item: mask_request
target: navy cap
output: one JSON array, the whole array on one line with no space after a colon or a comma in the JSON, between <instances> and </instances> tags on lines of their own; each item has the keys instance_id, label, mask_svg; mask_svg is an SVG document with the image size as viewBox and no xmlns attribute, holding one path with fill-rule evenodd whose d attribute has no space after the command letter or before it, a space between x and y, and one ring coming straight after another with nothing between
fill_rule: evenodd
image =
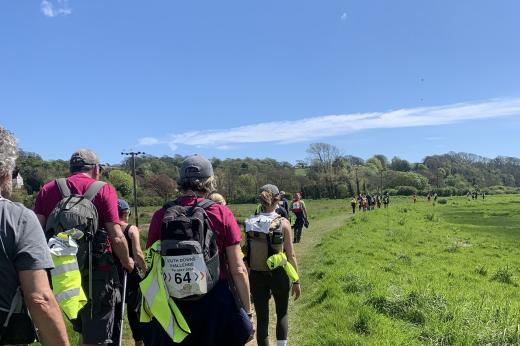
<instances>
[{"instance_id":1,"label":"navy cap","mask_svg":"<svg viewBox=\"0 0 520 346\"><path fill-rule=\"evenodd\" d=\"M131 209L130 208L129 204L123 199L118 199L118 211L121 212L127 210Z\"/></svg>"},{"instance_id":2,"label":"navy cap","mask_svg":"<svg viewBox=\"0 0 520 346\"><path fill-rule=\"evenodd\" d=\"M208 178L214 175L212 165L210 161L203 156L199 155L194 155L186 158L182 163L180 173L180 179L182 180L188 178Z\"/></svg>"}]
</instances>

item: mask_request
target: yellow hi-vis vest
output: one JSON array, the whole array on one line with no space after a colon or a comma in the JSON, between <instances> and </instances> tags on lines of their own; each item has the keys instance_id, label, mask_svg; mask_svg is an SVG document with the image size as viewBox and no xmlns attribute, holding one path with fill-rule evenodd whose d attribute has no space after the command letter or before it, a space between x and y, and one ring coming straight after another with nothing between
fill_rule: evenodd
<instances>
[{"instance_id":1,"label":"yellow hi-vis vest","mask_svg":"<svg viewBox=\"0 0 520 346\"><path fill-rule=\"evenodd\" d=\"M60 307L70 321L77 318L79 312L83 306L88 302L82 287L81 277L76 256L78 248L76 242L70 237L63 233L61 233L49 240L49 245L54 265L54 269L51 270L51 276L54 295Z\"/></svg>"},{"instance_id":2,"label":"yellow hi-vis vest","mask_svg":"<svg viewBox=\"0 0 520 346\"><path fill-rule=\"evenodd\" d=\"M179 343L183 341L185 337L191 333L188 325L182 314L169 294L165 285L162 273L162 259L158 250L160 241L156 241L146 252L145 257L149 270L146 277L139 283L143 297L140 315L140 322L150 322L152 317L156 319L174 342Z\"/></svg>"},{"instance_id":3,"label":"yellow hi-vis vest","mask_svg":"<svg viewBox=\"0 0 520 346\"><path fill-rule=\"evenodd\" d=\"M281 266L282 266L290 279L293 282L297 281L299 278L298 274L295 269L292 265L287 259L285 253L281 252L279 253L271 256L267 259L266 263L270 270L273 270Z\"/></svg>"}]
</instances>

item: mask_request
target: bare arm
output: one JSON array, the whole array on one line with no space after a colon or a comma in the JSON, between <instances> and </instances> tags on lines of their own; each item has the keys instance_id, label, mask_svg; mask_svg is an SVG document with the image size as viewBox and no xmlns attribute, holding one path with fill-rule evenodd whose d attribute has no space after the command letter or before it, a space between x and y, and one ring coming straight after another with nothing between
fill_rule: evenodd
<instances>
[{"instance_id":1,"label":"bare arm","mask_svg":"<svg viewBox=\"0 0 520 346\"><path fill-rule=\"evenodd\" d=\"M39 336L43 345L69 346L69 342L61 311L49 286L47 272L43 270L28 270L19 272L19 277L26 304L32 319L38 329Z\"/></svg>"},{"instance_id":2,"label":"bare arm","mask_svg":"<svg viewBox=\"0 0 520 346\"><path fill-rule=\"evenodd\" d=\"M129 234L132 240L132 250L134 255L134 259L137 263L141 269L142 269L146 272L147 270L146 265L144 259L144 254L141 248L140 242L139 229L135 226L131 226L129 232Z\"/></svg>"},{"instance_id":3,"label":"bare arm","mask_svg":"<svg viewBox=\"0 0 520 346\"><path fill-rule=\"evenodd\" d=\"M109 236L112 242L112 247L118 258L123 266L127 272L131 272L133 270L134 264L133 260L129 256L128 244L126 240L119 224L110 222L106 222L105 226Z\"/></svg>"},{"instance_id":4,"label":"bare arm","mask_svg":"<svg viewBox=\"0 0 520 346\"><path fill-rule=\"evenodd\" d=\"M251 313L251 307L249 281L247 269L242 259L242 256L240 250L240 245L236 244L226 248L226 254L228 261L230 272L241 302L246 312Z\"/></svg>"},{"instance_id":5,"label":"bare arm","mask_svg":"<svg viewBox=\"0 0 520 346\"><path fill-rule=\"evenodd\" d=\"M282 231L283 229L284 237L284 251L286 254L288 260L297 272L298 272L298 268L297 264L296 255L294 251L294 247L293 245L291 228L290 224L287 220L283 220Z\"/></svg>"}]
</instances>

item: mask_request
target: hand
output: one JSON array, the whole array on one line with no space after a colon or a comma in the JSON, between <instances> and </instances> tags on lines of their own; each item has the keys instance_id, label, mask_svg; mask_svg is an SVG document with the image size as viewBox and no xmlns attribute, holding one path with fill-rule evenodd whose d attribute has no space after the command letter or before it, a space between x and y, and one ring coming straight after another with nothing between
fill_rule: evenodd
<instances>
[{"instance_id":1,"label":"hand","mask_svg":"<svg viewBox=\"0 0 520 346\"><path fill-rule=\"evenodd\" d=\"M292 294L290 295L294 296L294 300L296 300L300 297L301 293L301 285L298 283L293 283L292 290Z\"/></svg>"},{"instance_id":2,"label":"hand","mask_svg":"<svg viewBox=\"0 0 520 346\"><path fill-rule=\"evenodd\" d=\"M147 268L146 264L144 260L144 258L140 257L138 257L134 260L137 262L137 266L139 266L145 273L147 272Z\"/></svg>"},{"instance_id":3,"label":"hand","mask_svg":"<svg viewBox=\"0 0 520 346\"><path fill-rule=\"evenodd\" d=\"M134 269L134 264L135 266L133 259L130 257L129 257L127 262L123 264L123 268L129 273L131 273Z\"/></svg>"},{"instance_id":4,"label":"hand","mask_svg":"<svg viewBox=\"0 0 520 346\"><path fill-rule=\"evenodd\" d=\"M255 325L252 318L250 320L252 325L252 329L251 334L249 338L246 342L247 343L253 340L255 335L256 329Z\"/></svg>"}]
</instances>

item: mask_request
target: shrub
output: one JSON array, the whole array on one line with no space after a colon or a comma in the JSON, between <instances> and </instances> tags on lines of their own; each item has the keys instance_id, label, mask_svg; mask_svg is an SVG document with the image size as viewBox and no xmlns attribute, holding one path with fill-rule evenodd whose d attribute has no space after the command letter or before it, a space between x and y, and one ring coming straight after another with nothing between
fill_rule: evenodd
<instances>
[{"instance_id":1,"label":"shrub","mask_svg":"<svg viewBox=\"0 0 520 346\"><path fill-rule=\"evenodd\" d=\"M397 194L400 195L409 196L417 193L417 188L416 188L412 186L399 186L395 189L397 189Z\"/></svg>"},{"instance_id":2,"label":"shrub","mask_svg":"<svg viewBox=\"0 0 520 346\"><path fill-rule=\"evenodd\" d=\"M447 204L448 200L444 198L440 198L442 199L438 199L438 203L443 205Z\"/></svg>"},{"instance_id":3,"label":"shrub","mask_svg":"<svg viewBox=\"0 0 520 346\"><path fill-rule=\"evenodd\" d=\"M503 267L505 268L500 268L491 278L490 280L513 285L513 286L517 286L513 279L513 274L510 268L508 267Z\"/></svg>"}]
</instances>

